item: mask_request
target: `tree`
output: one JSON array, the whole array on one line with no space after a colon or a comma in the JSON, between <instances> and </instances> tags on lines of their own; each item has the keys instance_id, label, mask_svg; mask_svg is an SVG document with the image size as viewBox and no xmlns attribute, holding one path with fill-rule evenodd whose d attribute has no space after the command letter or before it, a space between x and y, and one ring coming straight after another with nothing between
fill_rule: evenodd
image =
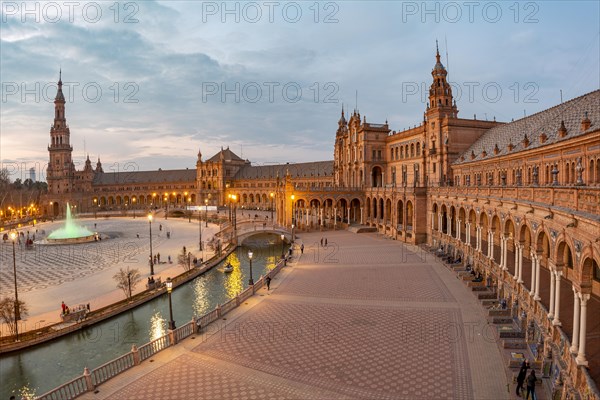
<instances>
[{"instance_id":1,"label":"tree","mask_svg":"<svg viewBox=\"0 0 600 400\"><path fill-rule=\"evenodd\" d=\"M128 266L125 270L122 267L113 277L117 283L117 288L121 289L125 294L126 298L131 298L134 290L137 285L141 280L141 276L138 269L131 269L130 270Z\"/></svg>"},{"instance_id":2,"label":"tree","mask_svg":"<svg viewBox=\"0 0 600 400\"><path fill-rule=\"evenodd\" d=\"M191 261L190 256L191 258L191 253L188 253L186 248L187 247L183 246L182 251L178 256L177 260L179 265L183 267L185 271L189 271L191 268Z\"/></svg>"},{"instance_id":3,"label":"tree","mask_svg":"<svg viewBox=\"0 0 600 400\"><path fill-rule=\"evenodd\" d=\"M5 297L0 302L0 318L8 327L9 331L12 335L16 335L15 328L15 301L13 298ZM25 302L19 300L19 311L21 319L27 316L29 311L27 306Z\"/></svg>"}]
</instances>

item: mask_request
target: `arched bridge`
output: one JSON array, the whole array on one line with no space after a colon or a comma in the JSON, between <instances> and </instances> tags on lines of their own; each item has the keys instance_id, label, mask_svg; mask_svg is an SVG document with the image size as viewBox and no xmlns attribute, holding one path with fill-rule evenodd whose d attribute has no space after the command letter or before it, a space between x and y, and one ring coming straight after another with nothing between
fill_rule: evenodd
<instances>
[{"instance_id":1,"label":"arched bridge","mask_svg":"<svg viewBox=\"0 0 600 400\"><path fill-rule=\"evenodd\" d=\"M285 241L290 242L292 238L291 230L283 226L275 224L249 221L247 222L238 222L236 225L235 234L232 226L227 226L221 230L220 235L223 239L227 241L235 235L237 244L240 245L247 239L255 235L267 233L274 234L278 236L285 235Z\"/></svg>"}]
</instances>

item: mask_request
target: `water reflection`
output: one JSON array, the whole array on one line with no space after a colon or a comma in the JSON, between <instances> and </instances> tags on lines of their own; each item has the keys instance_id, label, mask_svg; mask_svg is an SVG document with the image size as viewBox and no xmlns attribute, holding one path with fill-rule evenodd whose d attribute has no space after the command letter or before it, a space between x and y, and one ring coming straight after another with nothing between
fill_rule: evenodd
<instances>
[{"instance_id":1,"label":"water reflection","mask_svg":"<svg viewBox=\"0 0 600 400\"><path fill-rule=\"evenodd\" d=\"M201 276L192 282L193 291L194 293L192 305L193 313L197 316L206 314L209 311L211 306L208 300L208 280L205 276Z\"/></svg>"},{"instance_id":2,"label":"water reflection","mask_svg":"<svg viewBox=\"0 0 600 400\"><path fill-rule=\"evenodd\" d=\"M226 276L225 280L224 285L226 292L227 298L232 298L238 295L242 291L244 287L243 280L243 276L240 259L239 260L237 252L232 252L227 258L225 264L230 263L233 267L233 271L225 275Z\"/></svg>"},{"instance_id":3,"label":"water reflection","mask_svg":"<svg viewBox=\"0 0 600 400\"><path fill-rule=\"evenodd\" d=\"M166 329L167 325L167 322L165 318L163 318L160 312L155 312L150 319L150 341L152 341L166 335L167 331Z\"/></svg>"}]
</instances>

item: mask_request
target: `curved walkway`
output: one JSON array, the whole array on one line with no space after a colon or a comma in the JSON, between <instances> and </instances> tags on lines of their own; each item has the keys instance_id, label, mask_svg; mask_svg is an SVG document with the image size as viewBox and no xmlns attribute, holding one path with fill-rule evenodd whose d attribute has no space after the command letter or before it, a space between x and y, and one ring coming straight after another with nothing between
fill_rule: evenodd
<instances>
[{"instance_id":1,"label":"curved walkway","mask_svg":"<svg viewBox=\"0 0 600 400\"><path fill-rule=\"evenodd\" d=\"M453 275L429 254L395 241L381 239L374 234L356 234L339 231L327 232L328 248L319 245L323 233L300 234L306 249L298 262L283 270L272 282L270 293L264 289L218 323L205 328L203 334L190 337L178 345L156 354L150 363L146 361L99 387L97 393L83 395L84 399L335 399L509 399L504 365L494 338L493 328L488 325L482 309L475 298Z\"/></svg>"}]
</instances>

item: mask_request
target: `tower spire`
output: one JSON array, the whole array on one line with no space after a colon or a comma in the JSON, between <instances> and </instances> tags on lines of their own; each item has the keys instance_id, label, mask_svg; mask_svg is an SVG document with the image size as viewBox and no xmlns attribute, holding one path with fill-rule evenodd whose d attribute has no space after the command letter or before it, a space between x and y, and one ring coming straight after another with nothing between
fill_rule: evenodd
<instances>
[{"instance_id":1,"label":"tower spire","mask_svg":"<svg viewBox=\"0 0 600 400\"><path fill-rule=\"evenodd\" d=\"M436 38L436 59L438 63L440 62L440 58L439 49L438 41Z\"/></svg>"}]
</instances>

